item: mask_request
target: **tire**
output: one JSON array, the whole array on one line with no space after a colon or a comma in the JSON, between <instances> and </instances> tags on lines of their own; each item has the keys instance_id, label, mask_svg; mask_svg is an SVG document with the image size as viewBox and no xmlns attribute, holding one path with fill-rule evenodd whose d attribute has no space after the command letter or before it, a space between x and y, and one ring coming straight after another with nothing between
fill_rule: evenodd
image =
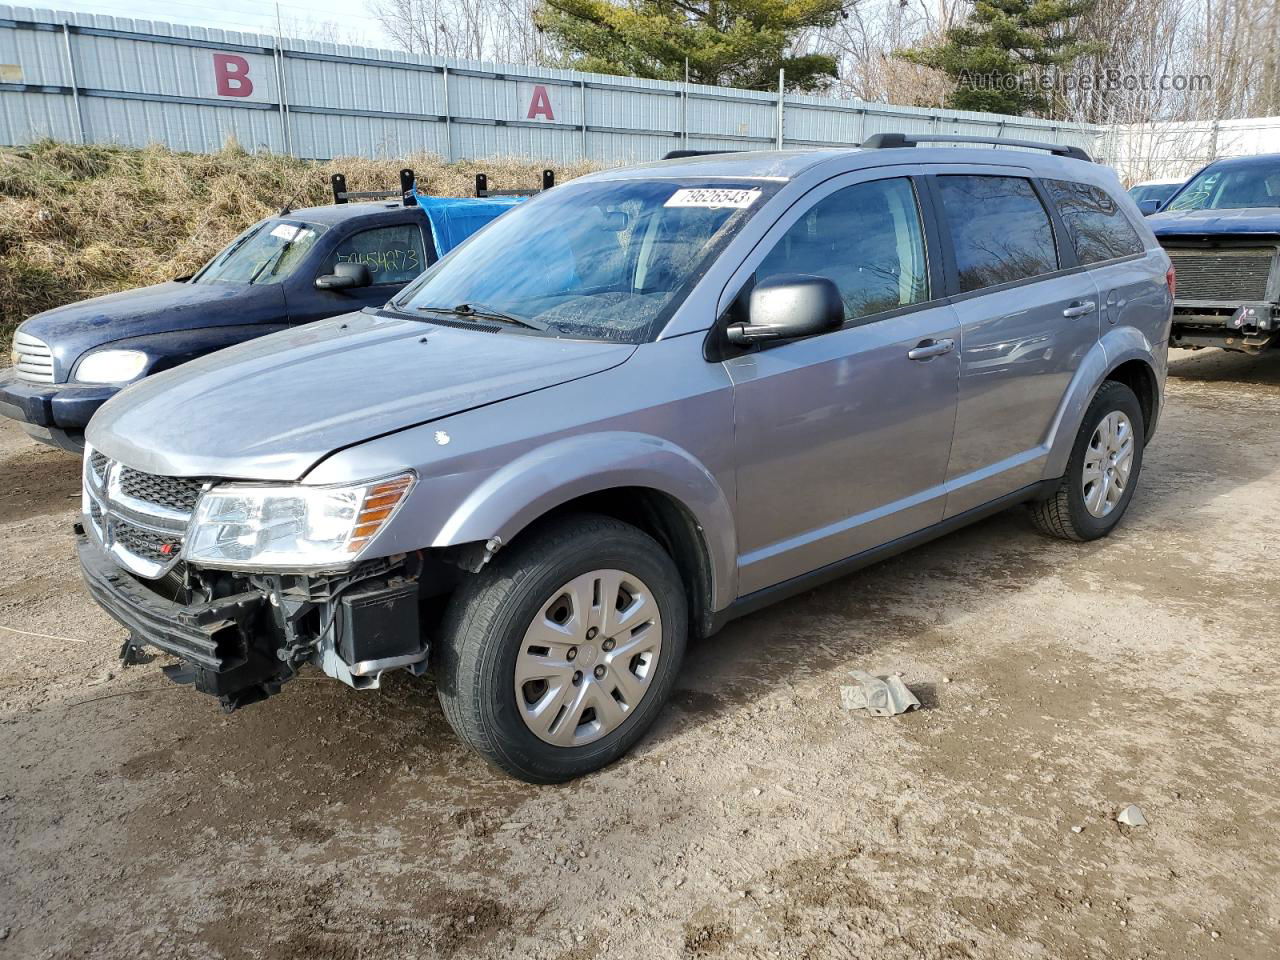
<instances>
[{"instance_id":1,"label":"tire","mask_svg":"<svg viewBox=\"0 0 1280 960\"><path fill-rule=\"evenodd\" d=\"M447 721L460 738L497 768L530 783L561 783L600 769L627 752L654 722L675 685L686 647L689 621L686 595L675 563L655 540L633 526L603 516L577 515L556 520L530 531L457 589L446 612L435 659L438 694ZM618 597L609 614L605 599L612 593ZM538 678L517 683L517 667L522 677L538 674Z\"/></svg>"},{"instance_id":2,"label":"tire","mask_svg":"<svg viewBox=\"0 0 1280 960\"><path fill-rule=\"evenodd\" d=\"M1093 540L1108 535L1121 520L1132 498L1140 475L1145 437L1145 423L1137 397L1129 387L1116 381L1106 381L1101 386L1087 409L1075 441L1065 474L1055 492L1047 499L1029 505L1033 522L1040 531L1050 536L1080 542ZM1107 487L1102 478L1094 482L1103 484L1102 493L1106 495L1099 507L1091 509L1090 503L1098 503L1098 488L1085 480L1085 465L1099 460L1099 448L1105 451L1099 462L1109 463L1104 423L1114 417L1124 418L1129 425L1130 465L1121 486L1116 486L1117 472L1106 476L1112 485ZM1111 504L1106 503L1116 489L1122 490ZM1105 510L1105 515L1098 515L1099 508Z\"/></svg>"}]
</instances>

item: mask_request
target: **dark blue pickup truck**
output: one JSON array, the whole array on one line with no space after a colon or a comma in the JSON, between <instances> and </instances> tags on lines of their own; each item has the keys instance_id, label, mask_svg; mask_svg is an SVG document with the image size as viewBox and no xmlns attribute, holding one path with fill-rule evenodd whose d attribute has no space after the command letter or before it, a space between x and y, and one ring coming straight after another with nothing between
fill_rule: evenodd
<instances>
[{"instance_id":1,"label":"dark blue pickup truck","mask_svg":"<svg viewBox=\"0 0 1280 960\"><path fill-rule=\"evenodd\" d=\"M1198 348L1210 345L1255 354L1280 342L1280 154L1221 159L1199 171L1147 222L1171 258L1176 272L1176 294L1171 341L1172 346Z\"/></svg>"},{"instance_id":2,"label":"dark blue pickup truck","mask_svg":"<svg viewBox=\"0 0 1280 960\"><path fill-rule=\"evenodd\" d=\"M402 171L402 190L382 193L347 193L341 175L334 175L334 205L287 211L249 227L194 275L147 287L98 297L46 311L22 322L14 336L11 368L0 370L0 414L18 421L34 439L73 451L82 450L84 429L93 413L110 397L134 381L219 349L289 327L384 303L468 235L518 202L517 192L480 191L484 199L458 199L418 196L411 171ZM397 196L397 202L349 202ZM544 187L554 181L544 172Z\"/></svg>"}]
</instances>

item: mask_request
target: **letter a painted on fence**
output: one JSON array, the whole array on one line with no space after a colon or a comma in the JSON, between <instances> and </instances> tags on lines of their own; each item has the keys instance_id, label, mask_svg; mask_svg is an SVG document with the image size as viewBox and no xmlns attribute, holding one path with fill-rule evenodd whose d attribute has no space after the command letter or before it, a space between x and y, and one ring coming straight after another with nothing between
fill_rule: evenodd
<instances>
[{"instance_id":1,"label":"letter a painted on fence","mask_svg":"<svg viewBox=\"0 0 1280 960\"><path fill-rule=\"evenodd\" d=\"M555 119L549 95L547 89L544 85L535 85L533 91L527 114L527 119L535 119L540 118L554 121Z\"/></svg>"},{"instance_id":2,"label":"letter a painted on fence","mask_svg":"<svg viewBox=\"0 0 1280 960\"><path fill-rule=\"evenodd\" d=\"M252 81L248 78L249 64L244 57L232 54L214 53L213 58L217 95L231 97L247 97L253 94L254 88Z\"/></svg>"}]
</instances>

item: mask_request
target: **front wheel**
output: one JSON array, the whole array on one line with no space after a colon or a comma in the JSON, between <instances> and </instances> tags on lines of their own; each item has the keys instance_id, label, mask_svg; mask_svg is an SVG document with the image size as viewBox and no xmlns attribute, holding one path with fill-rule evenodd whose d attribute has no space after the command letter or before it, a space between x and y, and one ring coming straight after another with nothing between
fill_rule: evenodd
<instances>
[{"instance_id":1,"label":"front wheel","mask_svg":"<svg viewBox=\"0 0 1280 960\"><path fill-rule=\"evenodd\" d=\"M671 692L683 658L688 628L687 602L676 566L657 542L633 526L602 516L582 515L557 521L511 546L459 590L450 603L438 649L437 676L439 697L447 720L462 740L504 771L531 783L561 782L599 769L625 753L653 723Z\"/></svg>"},{"instance_id":2,"label":"front wheel","mask_svg":"<svg viewBox=\"0 0 1280 960\"><path fill-rule=\"evenodd\" d=\"M1141 471L1145 433L1145 422L1137 397L1127 385L1114 381L1107 381L1102 384L1087 410L1073 447L1065 475L1055 493L1046 500L1030 505L1031 516L1038 529L1051 536L1078 541L1093 540L1109 534L1119 522L1131 501Z\"/></svg>"}]
</instances>

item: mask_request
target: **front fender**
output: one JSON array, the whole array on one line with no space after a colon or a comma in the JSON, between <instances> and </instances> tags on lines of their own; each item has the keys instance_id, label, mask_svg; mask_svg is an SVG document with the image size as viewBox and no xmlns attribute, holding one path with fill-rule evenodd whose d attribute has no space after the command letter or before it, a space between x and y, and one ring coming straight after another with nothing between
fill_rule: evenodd
<instances>
[{"instance_id":1,"label":"front fender","mask_svg":"<svg viewBox=\"0 0 1280 960\"><path fill-rule=\"evenodd\" d=\"M685 507L697 523L711 565L713 609L722 609L736 596L736 542L732 513L727 498L712 474L687 451L661 438L632 432L609 432L565 437L526 453L498 470L476 487L449 516L431 541L433 548L485 541L497 537L506 544L533 521L577 497L621 487L645 487L667 494Z\"/></svg>"},{"instance_id":2,"label":"front fender","mask_svg":"<svg viewBox=\"0 0 1280 960\"><path fill-rule=\"evenodd\" d=\"M1043 475L1044 479L1059 478L1065 473L1071 450L1087 409L1098 389L1112 371L1130 360L1139 359L1150 367L1160 387L1156 410L1163 397L1163 364L1159 362L1157 349L1140 330L1134 327L1116 327L1106 332L1085 356L1070 383L1049 430L1046 444L1049 448Z\"/></svg>"}]
</instances>

